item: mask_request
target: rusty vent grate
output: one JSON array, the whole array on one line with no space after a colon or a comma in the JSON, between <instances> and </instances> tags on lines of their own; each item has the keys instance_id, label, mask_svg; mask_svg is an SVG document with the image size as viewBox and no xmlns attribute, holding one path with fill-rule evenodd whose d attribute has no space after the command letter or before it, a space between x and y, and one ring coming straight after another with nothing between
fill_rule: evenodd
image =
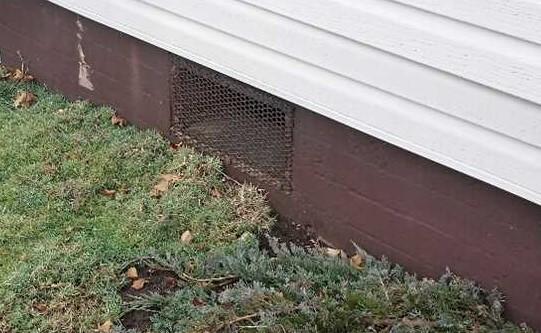
<instances>
[{"instance_id":1,"label":"rusty vent grate","mask_svg":"<svg viewBox=\"0 0 541 333\"><path fill-rule=\"evenodd\" d=\"M294 106L278 98L199 65L178 57L174 57L175 64L171 79L171 94L173 122L173 134L183 142L203 151L217 154L229 164L263 184L272 186L284 191L289 191L291 186L292 132L294 116Z\"/></svg>"}]
</instances>

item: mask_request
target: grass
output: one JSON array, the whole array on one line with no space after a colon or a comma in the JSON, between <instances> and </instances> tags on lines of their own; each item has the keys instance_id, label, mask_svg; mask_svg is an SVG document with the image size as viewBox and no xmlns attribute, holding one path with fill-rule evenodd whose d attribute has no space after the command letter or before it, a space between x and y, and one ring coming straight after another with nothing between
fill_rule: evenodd
<instances>
[{"instance_id":1,"label":"grass","mask_svg":"<svg viewBox=\"0 0 541 333\"><path fill-rule=\"evenodd\" d=\"M119 318L132 309L151 312L152 316L151 331L156 332L521 332L527 331L501 319L501 303L498 294L484 292L473 284L449 274L438 281L416 279L395 265L365 256L362 269L356 269L340 258L325 256L319 251L285 247L275 243L272 255L260 249L256 236L271 226L273 218L262 194L252 187L224 182L220 161L185 148L175 150L157 133L112 125L110 109L79 101L71 102L37 84L0 79L0 332L94 332L102 322L112 321L116 332L124 332ZM123 272L129 264L170 272L178 276L181 287L170 293L149 293L126 300L121 293L130 284ZM38 97L33 106L16 108L12 102L20 91L30 91ZM179 179L158 197L152 193L163 175L174 175ZM181 236L188 229L195 236L189 245L181 241Z\"/></svg>"},{"instance_id":2,"label":"grass","mask_svg":"<svg viewBox=\"0 0 541 333\"><path fill-rule=\"evenodd\" d=\"M232 186L224 183L218 159L199 155L188 149L172 150L167 142L155 132L138 130L133 127L119 128L111 124L112 111L106 108L94 107L85 102L70 102L39 85L5 82L0 82L0 282L0 331L33 332L86 332L108 318L118 318L122 310L118 290L117 267L119 263L150 253L178 253L208 250L233 241L245 232L254 232L269 225L271 221L269 210L260 194L250 186ZM160 198L153 197L151 191L163 173L181 175L181 180ZM37 97L39 102L28 108L14 109L13 102L17 92L30 89ZM181 233L190 229L195 238L188 248L180 242ZM107 189L116 191L114 198L103 194ZM44 308L41 314L35 306Z\"/></svg>"}]
</instances>

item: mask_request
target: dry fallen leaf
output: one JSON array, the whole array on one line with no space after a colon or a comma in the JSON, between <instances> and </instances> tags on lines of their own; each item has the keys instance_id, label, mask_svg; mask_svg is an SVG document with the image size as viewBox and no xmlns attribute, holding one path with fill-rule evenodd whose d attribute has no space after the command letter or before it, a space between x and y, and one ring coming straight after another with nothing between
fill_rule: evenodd
<instances>
[{"instance_id":1,"label":"dry fallen leaf","mask_svg":"<svg viewBox=\"0 0 541 333\"><path fill-rule=\"evenodd\" d=\"M174 150L178 150L179 148L179 146L180 148L182 144L180 142L178 143L170 143L170 148Z\"/></svg>"},{"instance_id":2,"label":"dry fallen leaf","mask_svg":"<svg viewBox=\"0 0 541 333\"><path fill-rule=\"evenodd\" d=\"M127 277L131 279L137 279L138 277L138 272L136 268L135 267L131 267L127 270L126 275Z\"/></svg>"},{"instance_id":3,"label":"dry fallen leaf","mask_svg":"<svg viewBox=\"0 0 541 333\"><path fill-rule=\"evenodd\" d=\"M116 194L116 190L104 189L102 192L103 195L111 198L114 198Z\"/></svg>"},{"instance_id":4,"label":"dry fallen leaf","mask_svg":"<svg viewBox=\"0 0 541 333\"><path fill-rule=\"evenodd\" d=\"M2 66L0 66L0 73L4 73L0 76L0 79L2 79L21 82L29 82L34 80L34 77L28 74L25 68L18 68L13 70Z\"/></svg>"},{"instance_id":5,"label":"dry fallen leaf","mask_svg":"<svg viewBox=\"0 0 541 333\"><path fill-rule=\"evenodd\" d=\"M192 301L192 305L197 306L195 307L199 307L207 305L207 303L199 298L194 298Z\"/></svg>"},{"instance_id":6,"label":"dry fallen leaf","mask_svg":"<svg viewBox=\"0 0 541 333\"><path fill-rule=\"evenodd\" d=\"M15 69L15 70L11 72L10 78L14 80L21 80L23 79L25 75L22 70L18 69Z\"/></svg>"},{"instance_id":7,"label":"dry fallen leaf","mask_svg":"<svg viewBox=\"0 0 541 333\"><path fill-rule=\"evenodd\" d=\"M131 286L132 289L136 290L140 290L144 288L144 286L148 281L148 280L141 278L134 280Z\"/></svg>"},{"instance_id":8,"label":"dry fallen leaf","mask_svg":"<svg viewBox=\"0 0 541 333\"><path fill-rule=\"evenodd\" d=\"M37 304L33 304L33 307L37 312L42 313L42 314L47 312L47 310L48 310L46 305L42 303L35 303Z\"/></svg>"},{"instance_id":9,"label":"dry fallen leaf","mask_svg":"<svg viewBox=\"0 0 541 333\"><path fill-rule=\"evenodd\" d=\"M108 320L103 323L99 325L98 326L98 332L101 333L108 333L112 332L112 328L113 324L110 320Z\"/></svg>"},{"instance_id":10,"label":"dry fallen leaf","mask_svg":"<svg viewBox=\"0 0 541 333\"><path fill-rule=\"evenodd\" d=\"M35 103L37 99L35 95L33 93L25 91L23 91L18 93L15 99L14 103L14 107L18 108L23 107L29 107Z\"/></svg>"},{"instance_id":11,"label":"dry fallen leaf","mask_svg":"<svg viewBox=\"0 0 541 333\"><path fill-rule=\"evenodd\" d=\"M217 188L213 188L211 191L211 196L215 198L221 198L223 195Z\"/></svg>"},{"instance_id":12,"label":"dry fallen leaf","mask_svg":"<svg viewBox=\"0 0 541 333\"><path fill-rule=\"evenodd\" d=\"M193 237L192 233L188 230L181 235L181 242L184 244L189 244L191 243L193 239Z\"/></svg>"},{"instance_id":13,"label":"dry fallen leaf","mask_svg":"<svg viewBox=\"0 0 541 333\"><path fill-rule=\"evenodd\" d=\"M356 269L361 269L364 264L364 258L360 255L358 254L356 254L350 258L350 265Z\"/></svg>"},{"instance_id":14,"label":"dry fallen leaf","mask_svg":"<svg viewBox=\"0 0 541 333\"><path fill-rule=\"evenodd\" d=\"M34 80L33 76L29 75L24 71L18 68L16 69L10 73L10 75L9 79L16 81L27 82L33 81Z\"/></svg>"},{"instance_id":15,"label":"dry fallen leaf","mask_svg":"<svg viewBox=\"0 0 541 333\"><path fill-rule=\"evenodd\" d=\"M170 186L181 179L179 176L172 174L164 174L166 175L161 175L159 180L157 184L155 185L151 193L151 196L158 198L168 191Z\"/></svg>"},{"instance_id":16,"label":"dry fallen leaf","mask_svg":"<svg viewBox=\"0 0 541 333\"><path fill-rule=\"evenodd\" d=\"M347 258L347 255L343 250L339 249L330 248L326 248L326 254L330 257L335 257L345 259Z\"/></svg>"},{"instance_id":17,"label":"dry fallen leaf","mask_svg":"<svg viewBox=\"0 0 541 333\"><path fill-rule=\"evenodd\" d=\"M121 117L117 114L116 113L112 116L111 121L112 125L116 126L123 127L127 125L127 120Z\"/></svg>"}]
</instances>

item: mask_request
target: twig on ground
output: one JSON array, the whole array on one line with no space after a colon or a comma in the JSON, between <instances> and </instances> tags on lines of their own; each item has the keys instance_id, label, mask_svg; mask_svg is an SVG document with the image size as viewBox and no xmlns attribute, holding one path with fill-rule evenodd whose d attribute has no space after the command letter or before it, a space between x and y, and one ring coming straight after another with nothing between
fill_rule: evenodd
<instances>
[{"instance_id":1,"label":"twig on ground","mask_svg":"<svg viewBox=\"0 0 541 333\"><path fill-rule=\"evenodd\" d=\"M220 332L222 330L227 327L231 327L230 326L243 321L250 320L254 318L259 316L259 313L256 313L252 314L239 317L237 317L225 323L220 324L213 332L216 333Z\"/></svg>"}]
</instances>

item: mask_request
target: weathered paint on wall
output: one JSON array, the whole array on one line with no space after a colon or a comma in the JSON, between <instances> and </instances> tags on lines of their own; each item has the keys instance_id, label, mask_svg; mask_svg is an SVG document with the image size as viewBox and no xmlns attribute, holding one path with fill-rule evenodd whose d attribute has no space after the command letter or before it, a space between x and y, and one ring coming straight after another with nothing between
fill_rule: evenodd
<instances>
[{"instance_id":1,"label":"weathered paint on wall","mask_svg":"<svg viewBox=\"0 0 541 333\"><path fill-rule=\"evenodd\" d=\"M0 28L0 46L2 62L19 66L22 59L32 72L50 87L66 93L71 98L87 98L97 103L111 105L124 114L129 114L132 122L143 127L154 127L167 134L169 128L169 86L166 78L170 69L170 61L168 53L119 32L114 31L85 18L76 15L53 5L35 1L6 1L1 3ZM32 15L17 15L28 12Z\"/></svg>"}]
</instances>

